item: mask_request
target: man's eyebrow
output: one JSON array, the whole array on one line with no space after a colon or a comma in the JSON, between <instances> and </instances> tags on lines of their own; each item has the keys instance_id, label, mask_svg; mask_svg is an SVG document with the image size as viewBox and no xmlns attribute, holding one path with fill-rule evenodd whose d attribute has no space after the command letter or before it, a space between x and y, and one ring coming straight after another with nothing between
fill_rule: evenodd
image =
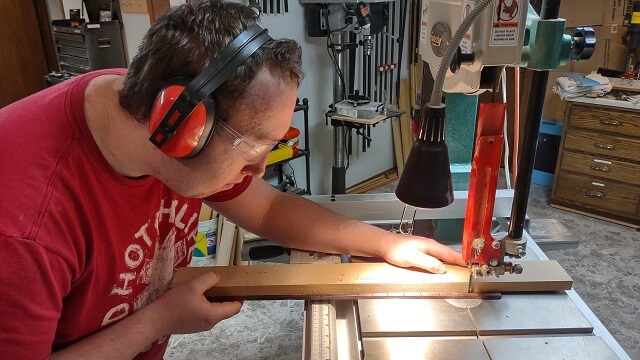
<instances>
[{"instance_id":1,"label":"man's eyebrow","mask_svg":"<svg viewBox=\"0 0 640 360\"><path fill-rule=\"evenodd\" d=\"M281 140L283 135L276 138L274 138L272 134L268 131L268 129L263 126L257 126L255 134L256 138L260 141L267 142L277 142Z\"/></svg>"}]
</instances>

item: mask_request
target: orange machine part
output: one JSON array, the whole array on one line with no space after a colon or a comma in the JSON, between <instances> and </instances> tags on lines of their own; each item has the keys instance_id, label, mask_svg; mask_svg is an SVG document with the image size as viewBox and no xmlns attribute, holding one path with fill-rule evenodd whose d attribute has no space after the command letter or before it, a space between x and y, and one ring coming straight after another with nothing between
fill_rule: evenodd
<instances>
[{"instance_id":1,"label":"orange machine part","mask_svg":"<svg viewBox=\"0 0 640 360\"><path fill-rule=\"evenodd\" d=\"M470 177L468 200L464 225L462 243L462 252L464 261L468 264L477 264L490 265L493 258L500 264L503 262L503 252L501 248L492 246L495 239L491 235L491 229L497 184L504 140L503 131L506 103L492 103L490 104L480 104L476 134L475 146ZM473 244L476 239L483 239L484 243L480 251L475 249Z\"/></svg>"}]
</instances>

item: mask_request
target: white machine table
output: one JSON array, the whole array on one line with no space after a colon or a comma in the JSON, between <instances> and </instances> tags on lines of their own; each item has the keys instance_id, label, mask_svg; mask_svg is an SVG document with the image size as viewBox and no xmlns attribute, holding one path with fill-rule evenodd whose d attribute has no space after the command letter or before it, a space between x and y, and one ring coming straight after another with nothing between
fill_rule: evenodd
<instances>
[{"instance_id":1,"label":"white machine table","mask_svg":"<svg viewBox=\"0 0 640 360\"><path fill-rule=\"evenodd\" d=\"M250 359L359 359L363 354L365 359L552 359L631 359L573 289L567 291L547 293L524 293L504 294L498 300L464 299L392 299L358 300L356 306L352 300L322 301L283 300L265 301L246 301L240 314L217 325L213 330L197 334L172 336L166 359L219 358ZM367 222L384 223L383 219L393 219L402 205L392 194L375 195L313 196L309 198L331 209ZM464 216L465 193L456 193L456 200L449 208L419 211L417 219L458 219ZM497 219L508 217L510 206L509 191L498 191L494 215ZM523 260L548 260L544 253L525 231L529 251ZM306 253L292 252L292 262L304 261Z\"/></svg>"}]
</instances>

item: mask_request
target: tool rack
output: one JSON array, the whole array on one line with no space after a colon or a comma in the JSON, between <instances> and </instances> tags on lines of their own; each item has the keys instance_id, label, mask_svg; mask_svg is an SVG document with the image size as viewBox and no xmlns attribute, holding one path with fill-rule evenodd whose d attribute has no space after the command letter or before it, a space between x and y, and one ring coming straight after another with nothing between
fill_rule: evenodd
<instances>
[{"instance_id":1,"label":"tool rack","mask_svg":"<svg viewBox=\"0 0 640 360\"><path fill-rule=\"evenodd\" d=\"M284 179L284 175L282 167L285 164L293 160L304 157L305 161L306 187L304 190L306 195L311 195L310 180L310 160L308 114L309 107L307 98L303 98L301 102L299 98L294 109L294 114L301 111L303 114L303 120L304 132L303 136L304 140L304 148L299 147L299 152L291 157L268 165L267 168L273 168L278 176L278 183L282 183Z\"/></svg>"}]
</instances>

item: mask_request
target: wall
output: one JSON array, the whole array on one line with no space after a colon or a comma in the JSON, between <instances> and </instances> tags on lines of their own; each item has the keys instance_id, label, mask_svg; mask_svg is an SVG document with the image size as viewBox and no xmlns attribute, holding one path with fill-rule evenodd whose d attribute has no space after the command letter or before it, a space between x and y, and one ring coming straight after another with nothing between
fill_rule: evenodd
<instances>
[{"instance_id":1,"label":"wall","mask_svg":"<svg viewBox=\"0 0 640 360\"><path fill-rule=\"evenodd\" d=\"M150 27L149 14L127 13L122 13L123 29L123 34L128 63L131 61L137 52L137 49L143 37Z\"/></svg>"},{"instance_id":2,"label":"wall","mask_svg":"<svg viewBox=\"0 0 640 360\"><path fill-rule=\"evenodd\" d=\"M64 19L68 18L69 14L69 9L82 9L82 13L86 15L86 10L85 10L81 0L62 0L63 9L63 14L62 14ZM61 1L59 0L48 0L50 4L54 3L58 3ZM59 19L59 17L54 17L51 19Z\"/></svg>"},{"instance_id":3,"label":"wall","mask_svg":"<svg viewBox=\"0 0 640 360\"><path fill-rule=\"evenodd\" d=\"M64 15L63 6L60 0L47 0L47 6L51 20L64 18Z\"/></svg>"},{"instance_id":4,"label":"wall","mask_svg":"<svg viewBox=\"0 0 640 360\"><path fill-rule=\"evenodd\" d=\"M309 99L310 106L309 115L310 120L311 180L313 194L331 194L331 171L333 163L333 127L325 125L325 113L328 109L328 105L332 102L333 70L326 47L326 38L307 38L304 17L304 7L298 3L290 1L289 6L289 13L282 15L262 14L261 19L262 25L268 28L272 37L287 37L295 40L301 44L303 52L303 68L305 72L305 77L298 92L300 98L305 97ZM391 120L384 123L379 123L371 132L372 141L371 148L365 153L361 152L361 137L354 136L353 154L350 160L350 166L347 171L346 186L350 186L378 174L395 166L391 127ZM298 160L291 163L295 170L298 186L304 183L304 161ZM302 114L296 114L297 118Z\"/></svg>"},{"instance_id":5,"label":"wall","mask_svg":"<svg viewBox=\"0 0 640 360\"><path fill-rule=\"evenodd\" d=\"M304 8L298 1L289 1L289 12L284 14L263 14L261 18L262 25L269 29L270 35L276 38L285 37L293 39L301 44L303 52L303 66L305 77L298 91L298 97L310 99L309 120L311 159L311 190L313 194L329 194L331 190L331 172L333 161L333 127L325 125L325 113L332 100L333 69L326 48L326 38L307 38L304 17ZM384 123L379 123L371 132L372 141L371 146L364 154L361 150L362 146L360 137L354 135L353 153L347 173L346 185L348 187L394 167L395 163L390 119ZM138 44L149 27L148 15L142 14L122 14L128 59L132 58L136 53ZM290 162L295 171L298 186L303 187L306 181L303 159ZM82 0L63 0L65 17L69 8L78 8ZM293 124L302 130L302 113L295 113ZM185 0L171 0L172 5L179 4ZM60 0L47 0L51 3Z\"/></svg>"}]
</instances>

